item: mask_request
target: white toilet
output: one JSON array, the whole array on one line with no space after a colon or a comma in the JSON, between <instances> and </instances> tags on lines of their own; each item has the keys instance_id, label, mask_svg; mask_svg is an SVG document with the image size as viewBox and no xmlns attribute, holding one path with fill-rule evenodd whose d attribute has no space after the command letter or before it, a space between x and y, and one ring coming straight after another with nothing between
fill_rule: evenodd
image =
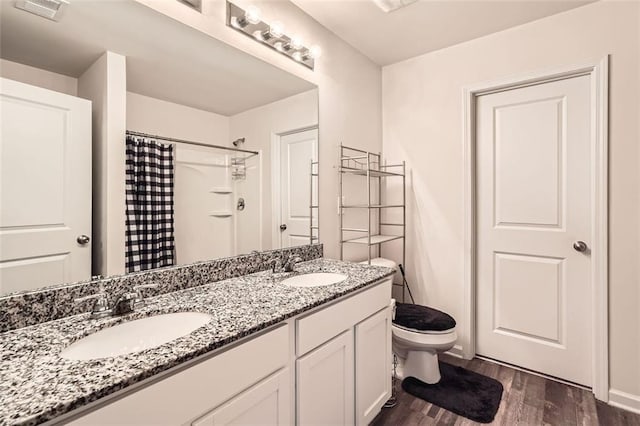
<instances>
[{"instance_id":1,"label":"white toilet","mask_svg":"<svg viewBox=\"0 0 640 426\"><path fill-rule=\"evenodd\" d=\"M455 326L444 330L421 330L403 327L394 323L392 329L393 338L392 342L393 352L400 358L397 373L399 378L414 377L428 384L434 384L439 382L441 378L438 360L438 353L450 350L455 344L457 337Z\"/></svg>"},{"instance_id":2,"label":"white toilet","mask_svg":"<svg viewBox=\"0 0 640 426\"><path fill-rule=\"evenodd\" d=\"M455 344L457 337L455 320L446 313L425 306L408 304L398 303L395 310L392 328L392 343L393 351L400 360L396 371L399 378L414 377L428 384L434 384L439 382L441 378L438 360L438 353L450 350ZM381 258L371 260L372 265L396 268L395 262Z\"/></svg>"}]
</instances>

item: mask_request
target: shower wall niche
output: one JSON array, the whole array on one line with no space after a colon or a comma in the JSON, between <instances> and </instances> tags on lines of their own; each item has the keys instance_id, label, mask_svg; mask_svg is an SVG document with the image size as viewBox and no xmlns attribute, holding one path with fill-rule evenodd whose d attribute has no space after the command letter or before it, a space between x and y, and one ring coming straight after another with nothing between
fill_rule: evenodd
<instances>
[{"instance_id":1,"label":"shower wall niche","mask_svg":"<svg viewBox=\"0 0 640 426\"><path fill-rule=\"evenodd\" d=\"M244 156L218 149L194 147L177 143L175 161L175 217L174 215L177 264L183 264L242 253L260 248L259 233L252 229L253 224L260 224L260 204L258 187L259 179L259 162ZM245 161L245 172L241 178L233 172L239 157Z\"/></svg>"}]
</instances>

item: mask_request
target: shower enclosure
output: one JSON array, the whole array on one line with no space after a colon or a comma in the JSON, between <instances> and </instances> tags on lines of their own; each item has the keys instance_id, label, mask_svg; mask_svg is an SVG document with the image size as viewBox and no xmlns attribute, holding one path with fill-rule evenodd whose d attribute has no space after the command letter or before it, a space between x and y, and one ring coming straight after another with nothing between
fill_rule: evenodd
<instances>
[{"instance_id":1,"label":"shower enclosure","mask_svg":"<svg viewBox=\"0 0 640 426\"><path fill-rule=\"evenodd\" d=\"M259 152L197 143L148 135L161 141L170 141L174 146L175 175L174 180L174 216L175 264L181 265L214 258L225 257L261 249L261 226L262 196L260 188L261 176L261 157Z\"/></svg>"}]
</instances>

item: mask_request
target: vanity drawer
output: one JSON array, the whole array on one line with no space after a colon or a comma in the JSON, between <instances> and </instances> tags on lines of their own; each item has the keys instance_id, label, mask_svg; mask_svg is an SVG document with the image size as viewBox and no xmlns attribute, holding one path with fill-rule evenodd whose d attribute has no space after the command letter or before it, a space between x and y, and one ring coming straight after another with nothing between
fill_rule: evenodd
<instances>
[{"instance_id":1,"label":"vanity drawer","mask_svg":"<svg viewBox=\"0 0 640 426\"><path fill-rule=\"evenodd\" d=\"M346 299L296 320L296 356L301 356L353 326L371 315L372 312L376 312L388 306L391 298L391 290L392 280L388 278L373 285L361 292Z\"/></svg>"},{"instance_id":2,"label":"vanity drawer","mask_svg":"<svg viewBox=\"0 0 640 426\"><path fill-rule=\"evenodd\" d=\"M140 389L130 393L69 423L73 425L130 424L176 425L187 424L270 375L286 366L289 359L289 325L285 324L272 331L244 342L239 345Z\"/></svg>"}]
</instances>

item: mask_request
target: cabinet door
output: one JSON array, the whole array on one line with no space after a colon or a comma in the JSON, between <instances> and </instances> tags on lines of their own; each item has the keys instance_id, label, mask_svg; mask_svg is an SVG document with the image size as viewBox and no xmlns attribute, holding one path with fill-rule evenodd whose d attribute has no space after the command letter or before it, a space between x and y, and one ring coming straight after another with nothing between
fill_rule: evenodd
<instances>
[{"instance_id":1,"label":"cabinet door","mask_svg":"<svg viewBox=\"0 0 640 426\"><path fill-rule=\"evenodd\" d=\"M391 308L385 308L355 326L356 391L356 424L361 425L368 425L380 411L383 405L391 395Z\"/></svg>"},{"instance_id":2,"label":"cabinet door","mask_svg":"<svg viewBox=\"0 0 640 426\"><path fill-rule=\"evenodd\" d=\"M289 368L284 369L245 391L203 417L193 422L191 426L238 425L287 425L291 424L290 413L291 394L290 389L290 377Z\"/></svg>"},{"instance_id":3,"label":"cabinet door","mask_svg":"<svg viewBox=\"0 0 640 426\"><path fill-rule=\"evenodd\" d=\"M306 426L315 425L354 425L354 373L353 330L349 329L296 361L297 369L297 424Z\"/></svg>"}]
</instances>

